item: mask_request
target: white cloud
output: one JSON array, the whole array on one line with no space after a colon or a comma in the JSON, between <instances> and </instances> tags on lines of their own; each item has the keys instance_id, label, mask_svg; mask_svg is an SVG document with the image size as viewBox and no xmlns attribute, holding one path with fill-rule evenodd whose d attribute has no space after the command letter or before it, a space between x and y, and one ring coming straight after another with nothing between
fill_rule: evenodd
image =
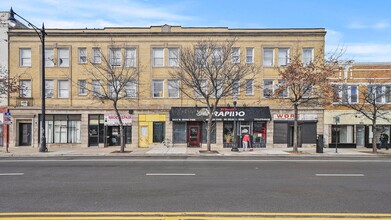
<instances>
[{"instance_id":1,"label":"white cloud","mask_svg":"<svg viewBox=\"0 0 391 220\"><path fill-rule=\"evenodd\" d=\"M391 62L391 44L371 43L348 43L344 45L345 52L343 56L347 59L352 59L356 62ZM326 51L332 51L338 48L342 48L338 45L326 45Z\"/></svg>"},{"instance_id":2,"label":"white cloud","mask_svg":"<svg viewBox=\"0 0 391 220\"><path fill-rule=\"evenodd\" d=\"M375 23L369 24L358 22L353 22L349 24L348 23L348 28L353 29L367 29L380 30L384 30L389 28L390 27L390 23L386 21L380 21Z\"/></svg>"}]
</instances>

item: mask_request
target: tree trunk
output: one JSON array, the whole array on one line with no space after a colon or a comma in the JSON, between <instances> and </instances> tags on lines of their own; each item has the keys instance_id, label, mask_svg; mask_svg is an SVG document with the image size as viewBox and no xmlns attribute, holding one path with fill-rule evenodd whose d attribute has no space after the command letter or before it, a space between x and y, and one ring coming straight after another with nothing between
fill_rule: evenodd
<instances>
[{"instance_id":1,"label":"tree trunk","mask_svg":"<svg viewBox=\"0 0 391 220\"><path fill-rule=\"evenodd\" d=\"M113 106L115 110L117 116L120 124L120 152L122 153L126 152L124 150L125 146L124 137L124 133L123 124L121 116L117 107L117 102L113 102Z\"/></svg>"},{"instance_id":2,"label":"tree trunk","mask_svg":"<svg viewBox=\"0 0 391 220\"><path fill-rule=\"evenodd\" d=\"M298 152L298 138L299 140L298 133L299 135L298 128L298 107L295 103L294 108L294 135L293 146L293 150L294 152Z\"/></svg>"},{"instance_id":3,"label":"tree trunk","mask_svg":"<svg viewBox=\"0 0 391 220\"><path fill-rule=\"evenodd\" d=\"M210 113L209 117L208 115L207 130L207 151L211 151L211 135L212 121L213 113Z\"/></svg>"},{"instance_id":4,"label":"tree trunk","mask_svg":"<svg viewBox=\"0 0 391 220\"><path fill-rule=\"evenodd\" d=\"M376 138L377 132L376 125L377 127L376 122L376 120L372 120L372 136L373 134L372 143L372 147L373 153L377 153L377 142Z\"/></svg>"}]
</instances>

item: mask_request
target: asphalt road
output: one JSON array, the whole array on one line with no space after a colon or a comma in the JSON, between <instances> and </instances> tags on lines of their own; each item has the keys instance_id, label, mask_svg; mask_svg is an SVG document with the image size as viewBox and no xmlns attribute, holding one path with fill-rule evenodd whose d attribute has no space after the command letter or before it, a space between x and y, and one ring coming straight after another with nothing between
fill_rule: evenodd
<instances>
[{"instance_id":1,"label":"asphalt road","mask_svg":"<svg viewBox=\"0 0 391 220\"><path fill-rule=\"evenodd\" d=\"M363 158L331 159L294 159L284 158L262 159L233 158L229 159L219 158L173 159L157 158L153 159L85 158L30 159L26 158L6 159L0 158L0 212L75 212L80 211L163 212L270 212L367 213L391 213L391 158L367 159Z\"/></svg>"}]
</instances>

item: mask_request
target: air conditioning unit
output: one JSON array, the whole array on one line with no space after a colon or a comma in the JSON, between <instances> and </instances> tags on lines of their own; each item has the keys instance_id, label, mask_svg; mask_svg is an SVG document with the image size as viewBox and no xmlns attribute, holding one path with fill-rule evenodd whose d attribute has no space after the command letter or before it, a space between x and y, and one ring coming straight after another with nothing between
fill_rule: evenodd
<instances>
[{"instance_id":1,"label":"air conditioning unit","mask_svg":"<svg viewBox=\"0 0 391 220\"><path fill-rule=\"evenodd\" d=\"M22 100L20 103L21 106L28 106L29 105L29 101L25 100Z\"/></svg>"}]
</instances>

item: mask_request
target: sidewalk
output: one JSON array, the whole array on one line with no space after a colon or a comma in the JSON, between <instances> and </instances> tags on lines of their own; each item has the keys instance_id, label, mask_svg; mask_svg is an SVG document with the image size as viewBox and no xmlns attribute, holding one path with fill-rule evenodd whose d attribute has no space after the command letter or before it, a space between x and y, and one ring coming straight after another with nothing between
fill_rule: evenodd
<instances>
[{"instance_id":1,"label":"sidewalk","mask_svg":"<svg viewBox=\"0 0 391 220\"><path fill-rule=\"evenodd\" d=\"M216 156L309 156L328 157L351 156L363 157L366 156L387 156L391 157L391 149L389 150L384 149L378 150L378 154L372 153L372 149L366 148L346 148L338 149L337 154L334 148L323 148L323 153L316 153L316 148L299 148L299 153L293 153L291 148L274 148L270 147L264 148L257 148L252 151L241 152L232 152L230 148L212 148L212 150L218 152L212 153L200 153L200 151L206 151L206 147L200 148L174 147L170 148L158 146L160 147L140 148L126 148L124 153L118 153L120 147L109 147L105 148L91 147L76 147L72 148L52 147L47 149L50 151L44 153L38 152L38 148L26 147L17 147L9 148L9 153L6 153L5 147L0 147L0 157L47 157L70 156L123 156L127 157L138 156Z\"/></svg>"}]
</instances>

